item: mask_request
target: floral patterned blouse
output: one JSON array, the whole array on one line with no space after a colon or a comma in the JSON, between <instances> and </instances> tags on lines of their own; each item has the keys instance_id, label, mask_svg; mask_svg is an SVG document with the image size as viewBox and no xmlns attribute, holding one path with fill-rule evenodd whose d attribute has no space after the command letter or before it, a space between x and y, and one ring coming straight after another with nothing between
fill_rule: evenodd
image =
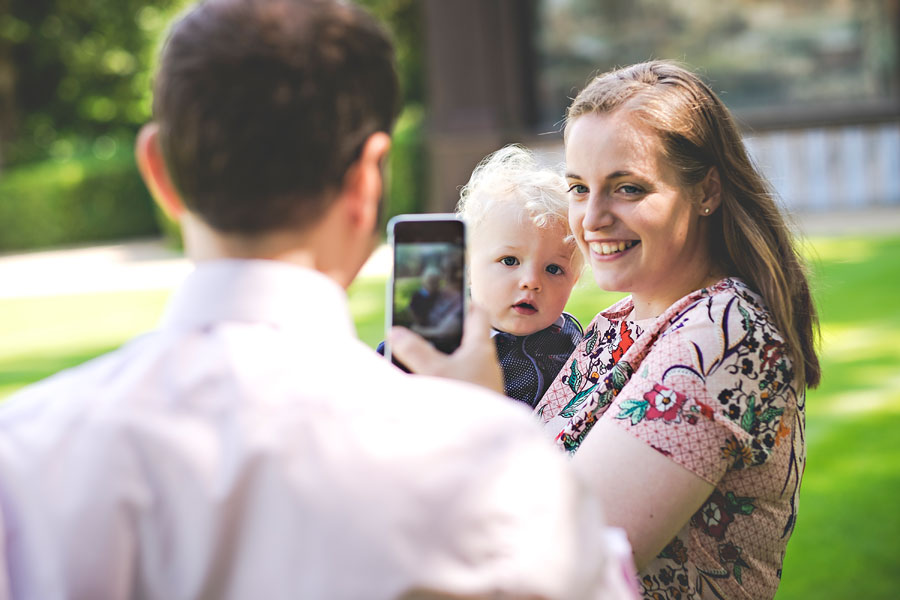
<instances>
[{"instance_id":1,"label":"floral patterned blouse","mask_svg":"<svg viewBox=\"0 0 900 600\"><path fill-rule=\"evenodd\" d=\"M772 598L778 586L785 549L795 523L799 488L805 462L803 390L796 390L794 370L783 342L759 296L738 279L730 278L681 298L658 318L636 322L626 319L633 306L628 297L596 316L570 360L535 409L562 447L573 454L596 421L603 419L617 425L716 487L713 493L650 565L638 575L644 598L661 599L716 598Z\"/></svg>"}]
</instances>

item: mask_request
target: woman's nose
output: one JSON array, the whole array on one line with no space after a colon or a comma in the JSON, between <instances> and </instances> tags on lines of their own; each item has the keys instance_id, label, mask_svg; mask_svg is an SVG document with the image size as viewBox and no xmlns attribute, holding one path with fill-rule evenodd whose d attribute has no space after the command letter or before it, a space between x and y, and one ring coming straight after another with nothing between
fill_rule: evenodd
<instances>
[{"instance_id":1,"label":"woman's nose","mask_svg":"<svg viewBox=\"0 0 900 600\"><path fill-rule=\"evenodd\" d=\"M585 231L597 231L608 227L614 224L615 218L611 210L611 204L609 199L600 194L592 194L586 203L584 215L582 217L582 225Z\"/></svg>"}]
</instances>

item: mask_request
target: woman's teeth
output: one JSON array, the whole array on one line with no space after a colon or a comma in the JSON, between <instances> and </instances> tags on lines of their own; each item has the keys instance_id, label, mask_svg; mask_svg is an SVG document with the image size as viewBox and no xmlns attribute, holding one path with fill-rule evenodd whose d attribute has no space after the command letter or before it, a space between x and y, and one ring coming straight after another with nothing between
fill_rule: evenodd
<instances>
[{"instance_id":1,"label":"woman's teeth","mask_svg":"<svg viewBox=\"0 0 900 600\"><path fill-rule=\"evenodd\" d=\"M639 243L636 239L631 241L607 242L591 242L589 245L590 250L596 254L609 255L625 251Z\"/></svg>"}]
</instances>

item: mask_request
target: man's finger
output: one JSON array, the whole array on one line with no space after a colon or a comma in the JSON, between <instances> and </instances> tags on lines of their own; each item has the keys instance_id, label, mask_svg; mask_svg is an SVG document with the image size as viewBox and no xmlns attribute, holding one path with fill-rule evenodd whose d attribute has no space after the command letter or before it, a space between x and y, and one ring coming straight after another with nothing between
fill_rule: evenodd
<instances>
[{"instance_id":1,"label":"man's finger","mask_svg":"<svg viewBox=\"0 0 900 600\"><path fill-rule=\"evenodd\" d=\"M391 346L392 356L402 363L413 373L431 373L436 359L446 359L446 355L442 354L423 338L414 332L404 327L392 327L388 335Z\"/></svg>"},{"instance_id":2,"label":"man's finger","mask_svg":"<svg viewBox=\"0 0 900 600\"><path fill-rule=\"evenodd\" d=\"M464 346L469 346L475 344L483 344L490 339L491 328L488 315L486 311L476 304L471 303L465 323L463 334L463 339L461 343Z\"/></svg>"}]
</instances>

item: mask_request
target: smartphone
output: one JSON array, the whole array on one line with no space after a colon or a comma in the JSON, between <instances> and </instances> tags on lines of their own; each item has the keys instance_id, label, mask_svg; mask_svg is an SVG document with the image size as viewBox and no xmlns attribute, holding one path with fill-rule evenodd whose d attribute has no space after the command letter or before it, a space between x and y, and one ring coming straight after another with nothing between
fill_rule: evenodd
<instances>
[{"instance_id":1,"label":"smartphone","mask_svg":"<svg viewBox=\"0 0 900 600\"><path fill-rule=\"evenodd\" d=\"M442 353L452 353L461 343L467 296L465 260L465 227L463 221L453 214L411 214L394 216L388 223L388 239L393 251L393 266L387 292L386 315L386 333L394 326L404 326L420 334ZM384 355L399 364L392 356L387 334Z\"/></svg>"}]
</instances>

